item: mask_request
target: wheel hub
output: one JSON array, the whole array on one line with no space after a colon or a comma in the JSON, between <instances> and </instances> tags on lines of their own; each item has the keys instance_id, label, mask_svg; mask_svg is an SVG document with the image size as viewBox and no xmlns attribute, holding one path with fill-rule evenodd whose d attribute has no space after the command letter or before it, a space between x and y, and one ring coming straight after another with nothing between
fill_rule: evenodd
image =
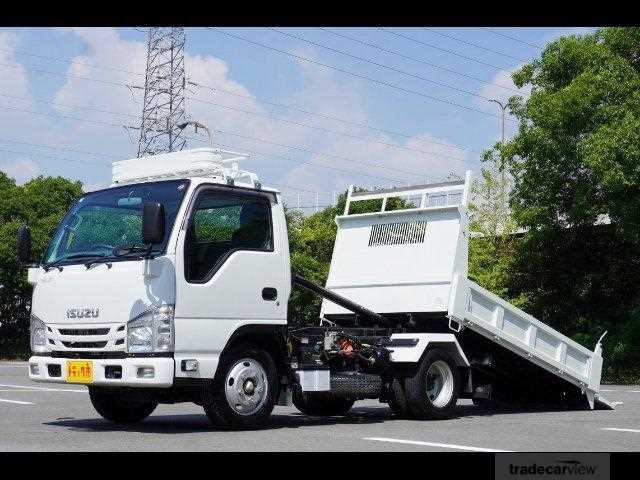
<instances>
[{"instance_id":1,"label":"wheel hub","mask_svg":"<svg viewBox=\"0 0 640 480\"><path fill-rule=\"evenodd\" d=\"M266 371L262 365L257 360L250 358L246 358L238 361L232 365L227 374L225 385L225 396L229 406L237 413L241 415L250 415L256 413L264 404L267 398L268 390L268 383Z\"/></svg>"},{"instance_id":2,"label":"wheel hub","mask_svg":"<svg viewBox=\"0 0 640 480\"><path fill-rule=\"evenodd\" d=\"M245 381L243 388L245 394L249 395L253 395L255 388L254 380L253 379L249 379Z\"/></svg>"},{"instance_id":3,"label":"wheel hub","mask_svg":"<svg viewBox=\"0 0 640 480\"><path fill-rule=\"evenodd\" d=\"M454 379L451 369L447 363L441 360L437 360L431 364L427 372L426 379L426 391L429 401L436 407L443 407L448 404L453 394Z\"/></svg>"}]
</instances>

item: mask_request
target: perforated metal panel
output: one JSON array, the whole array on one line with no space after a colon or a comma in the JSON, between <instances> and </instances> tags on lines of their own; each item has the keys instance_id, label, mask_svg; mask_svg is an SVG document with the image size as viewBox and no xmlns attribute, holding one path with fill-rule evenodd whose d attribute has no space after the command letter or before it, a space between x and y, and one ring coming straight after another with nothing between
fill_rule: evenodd
<instances>
[{"instance_id":1,"label":"perforated metal panel","mask_svg":"<svg viewBox=\"0 0 640 480\"><path fill-rule=\"evenodd\" d=\"M421 243L425 240L427 221L408 221L406 222L398 222L372 225L368 246L371 247L387 245L395 245Z\"/></svg>"}]
</instances>

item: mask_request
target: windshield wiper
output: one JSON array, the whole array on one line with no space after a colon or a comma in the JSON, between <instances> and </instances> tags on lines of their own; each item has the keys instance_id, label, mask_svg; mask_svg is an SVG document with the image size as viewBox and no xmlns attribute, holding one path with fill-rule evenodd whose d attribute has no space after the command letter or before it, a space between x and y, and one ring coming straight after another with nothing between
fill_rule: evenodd
<instances>
[{"instance_id":1,"label":"windshield wiper","mask_svg":"<svg viewBox=\"0 0 640 480\"><path fill-rule=\"evenodd\" d=\"M93 264L102 263L106 263L109 269L110 268L112 267L111 262L109 262L109 259L113 257L109 256L106 256L105 254L97 254L92 257L92 260L91 260L84 264L88 271L88 269L90 269Z\"/></svg>"},{"instance_id":2,"label":"windshield wiper","mask_svg":"<svg viewBox=\"0 0 640 480\"><path fill-rule=\"evenodd\" d=\"M131 254L132 253L141 253L147 255L151 252L151 245L147 246L142 246L133 244L128 246L119 246L114 248L113 253L113 257L119 257Z\"/></svg>"},{"instance_id":3,"label":"windshield wiper","mask_svg":"<svg viewBox=\"0 0 640 480\"><path fill-rule=\"evenodd\" d=\"M49 270L54 267L56 267L62 270L60 263L64 261L69 260L83 258L100 258L106 256L103 254L79 253L72 254L62 257L55 261L48 263L43 264L43 268L45 272Z\"/></svg>"}]
</instances>

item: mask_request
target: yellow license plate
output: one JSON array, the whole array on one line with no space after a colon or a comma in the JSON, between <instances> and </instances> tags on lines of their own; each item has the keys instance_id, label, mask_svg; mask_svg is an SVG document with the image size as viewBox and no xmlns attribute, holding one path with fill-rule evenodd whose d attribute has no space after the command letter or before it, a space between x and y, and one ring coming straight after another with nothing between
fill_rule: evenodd
<instances>
[{"instance_id":1,"label":"yellow license plate","mask_svg":"<svg viewBox=\"0 0 640 480\"><path fill-rule=\"evenodd\" d=\"M67 382L74 383L78 383L87 384L93 381L93 361L66 361L67 369Z\"/></svg>"}]
</instances>

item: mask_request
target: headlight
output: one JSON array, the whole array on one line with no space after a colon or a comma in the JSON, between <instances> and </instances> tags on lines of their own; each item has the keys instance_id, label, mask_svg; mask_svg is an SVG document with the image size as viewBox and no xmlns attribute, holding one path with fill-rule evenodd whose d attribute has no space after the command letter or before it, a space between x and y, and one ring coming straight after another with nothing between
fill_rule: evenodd
<instances>
[{"instance_id":1,"label":"headlight","mask_svg":"<svg viewBox=\"0 0 640 480\"><path fill-rule=\"evenodd\" d=\"M33 315L31 315L30 320L30 345L32 352L36 353L40 353L47 352L48 350L46 334L46 327L43 322Z\"/></svg>"},{"instance_id":2,"label":"headlight","mask_svg":"<svg viewBox=\"0 0 640 480\"><path fill-rule=\"evenodd\" d=\"M164 305L159 307L153 307L127 323L127 351L131 353L152 352L169 352L174 350L174 311L173 306L168 305Z\"/></svg>"}]
</instances>

